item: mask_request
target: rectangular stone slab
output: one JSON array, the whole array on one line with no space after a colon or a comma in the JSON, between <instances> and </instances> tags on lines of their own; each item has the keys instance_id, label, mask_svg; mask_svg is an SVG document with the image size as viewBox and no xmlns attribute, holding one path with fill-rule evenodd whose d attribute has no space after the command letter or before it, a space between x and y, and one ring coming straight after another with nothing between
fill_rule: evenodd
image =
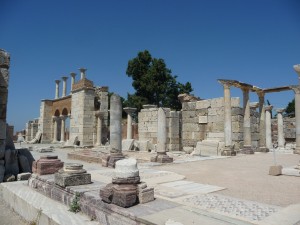
<instances>
[{"instance_id":1,"label":"rectangular stone slab","mask_svg":"<svg viewBox=\"0 0 300 225\"><path fill-rule=\"evenodd\" d=\"M63 187L70 186L74 186L86 184L90 184L91 182L91 174L87 173L79 174L73 174L59 173L55 173L54 178L55 183L60 186Z\"/></svg>"}]
</instances>

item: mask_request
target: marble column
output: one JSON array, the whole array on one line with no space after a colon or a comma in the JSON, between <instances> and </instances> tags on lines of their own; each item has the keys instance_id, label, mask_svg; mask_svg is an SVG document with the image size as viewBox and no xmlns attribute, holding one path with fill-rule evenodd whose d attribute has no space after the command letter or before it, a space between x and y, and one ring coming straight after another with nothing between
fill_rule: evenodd
<instances>
[{"instance_id":1,"label":"marble column","mask_svg":"<svg viewBox=\"0 0 300 225\"><path fill-rule=\"evenodd\" d=\"M62 93L62 97L65 97L66 95L66 88L67 90L66 86L66 82L68 78L69 77L64 76L62 77L63 83L63 88Z\"/></svg>"},{"instance_id":2,"label":"marble column","mask_svg":"<svg viewBox=\"0 0 300 225\"><path fill-rule=\"evenodd\" d=\"M69 89L73 90L73 86L75 82L76 73L72 72L70 73L71 79L71 88Z\"/></svg>"},{"instance_id":3,"label":"marble column","mask_svg":"<svg viewBox=\"0 0 300 225\"><path fill-rule=\"evenodd\" d=\"M57 138L58 134L58 121L59 117L58 116L54 116L52 117L53 121L53 141L54 143L58 141L58 136Z\"/></svg>"},{"instance_id":4,"label":"marble column","mask_svg":"<svg viewBox=\"0 0 300 225\"><path fill-rule=\"evenodd\" d=\"M251 146L251 122L250 111L249 92L249 88L245 88L247 87L243 88L242 87L243 95L243 108L244 114L243 129L243 133L244 143L242 151L242 153L247 154L254 154L254 152Z\"/></svg>"},{"instance_id":5,"label":"marble column","mask_svg":"<svg viewBox=\"0 0 300 225\"><path fill-rule=\"evenodd\" d=\"M157 156L151 158L152 163L153 162L168 163L173 162L173 158L170 157L166 154L167 150L167 122L166 113L164 109L163 108L159 108L158 111L158 121L157 126L158 124L157 133L157 147L156 152L157 150Z\"/></svg>"},{"instance_id":6,"label":"marble column","mask_svg":"<svg viewBox=\"0 0 300 225\"><path fill-rule=\"evenodd\" d=\"M102 123L105 113L100 111L97 111L95 115L96 115L97 121L97 128L96 141L96 145L101 146L102 144Z\"/></svg>"},{"instance_id":7,"label":"marble column","mask_svg":"<svg viewBox=\"0 0 300 225\"><path fill-rule=\"evenodd\" d=\"M219 80L219 82L223 85L224 91L224 137L225 145L224 149L221 154L221 155L226 156L232 156L236 155L232 142L232 124L231 107L231 103L230 86L231 86L230 82L222 80Z\"/></svg>"},{"instance_id":8,"label":"marble column","mask_svg":"<svg viewBox=\"0 0 300 225\"><path fill-rule=\"evenodd\" d=\"M122 126L121 122L122 118L122 106L121 99L119 95L113 94L110 98L110 154L108 158L108 159L101 160L103 161L103 162L108 160L107 166L110 167L114 168L117 161L121 159L125 159L122 153ZM101 164L105 166L105 162Z\"/></svg>"},{"instance_id":9,"label":"marble column","mask_svg":"<svg viewBox=\"0 0 300 225\"><path fill-rule=\"evenodd\" d=\"M265 115L264 103L265 99L265 94L263 91L259 91L257 92L259 99L259 135L259 149L257 149L261 152L269 152L269 150L266 146L266 132Z\"/></svg>"},{"instance_id":10,"label":"marble column","mask_svg":"<svg viewBox=\"0 0 300 225\"><path fill-rule=\"evenodd\" d=\"M86 73L85 73L87 69L83 68L78 69L80 70L81 80L86 78Z\"/></svg>"},{"instance_id":11,"label":"marble column","mask_svg":"<svg viewBox=\"0 0 300 225\"><path fill-rule=\"evenodd\" d=\"M278 146L279 150L284 150L285 141L284 136L283 118L283 115L282 115L285 110L284 108L281 108L276 110L277 114L278 131L278 139L277 137L278 142Z\"/></svg>"},{"instance_id":12,"label":"marble column","mask_svg":"<svg viewBox=\"0 0 300 225\"><path fill-rule=\"evenodd\" d=\"M251 102L250 105L250 113L251 131L251 145L254 152L256 152L258 148L258 141L255 137L253 140L252 136L253 134L257 134L258 133L258 129L259 123L258 124L259 118L257 117L256 119L255 114L256 113L258 112L256 110L259 106L259 102Z\"/></svg>"},{"instance_id":13,"label":"marble column","mask_svg":"<svg viewBox=\"0 0 300 225\"><path fill-rule=\"evenodd\" d=\"M61 122L61 135L60 142L65 142L65 121L67 117L63 115L60 116Z\"/></svg>"},{"instance_id":14,"label":"marble column","mask_svg":"<svg viewBox=\"0 0 300 225\"><path fill-rule=\"evenodd\" d=\"M268 149L272 149L273 147L272 142L272 138L271 121L271 114L273 106L271 105L267 105L269 106L265 106L265 111L266 115L265 120L266 128L265 126L266 132L266 146Z\"/></svg>"},{"instance_id":15,"label":"marble column","mask_svg":"<svg viewBox=\"0 0 300 225\"><path fill-rule=\"evenodd\" d=\"M59 97L59 88L60 80L55 80L56 85L55 94L55 99L58 99Z\"/></svg>"},{"instance_id":16,"label":"marble column","mask_svg":"<svg viewBox=\"0 0 300 225\"><path fill-rule=\"evenodd\" d=\"M300 154L300 86L296 85L292 86L289 87L295 92L295 111L296 129L296 147L294 151L294 154Z\"/></svg>"},{"instance_id":17,"label":"marble column","mask_svg":"<svg viewBox=\"0 0 300 225\"><path fill-rule=\"evenodd\" d=\"M124 110L127 114L127 139L132 139L133 135L132 134L132 115L137 109L138 108L133 108L128 107L124 108Z\"/></svg>"}]
</instances>

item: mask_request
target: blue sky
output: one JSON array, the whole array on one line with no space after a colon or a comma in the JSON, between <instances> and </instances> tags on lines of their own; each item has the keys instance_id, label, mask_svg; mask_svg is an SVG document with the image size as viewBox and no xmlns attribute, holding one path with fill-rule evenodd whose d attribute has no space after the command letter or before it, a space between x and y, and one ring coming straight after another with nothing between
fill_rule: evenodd
<instances>
[{"instance_id":1,"label":"blue sky","mask_svg":"<svg viewBox=\"0 0 300 225\"><path fill-rule=\"evenodd\" d=\"M223 89L216 79L234 79L264 88L298 84L298 78L293 69L293 64L300 64L300 1L296 0L194 0L148 0L105 1L99 0L43 0L0 0L0 48L7 50L11 55L10 84L7 122L16 126L15 130L24 129L27 120L39 117L40 99L54 99L55 91L55 80L74 72L79 73L78 68L87 67L87 78L93 80L97 86L109 86L110 90L124 97L135 91L131 85L132 80L126 75L127 61L136 56L138 52L147 49L155 58L163 58L167 65L182 83L191 82L194 89L193 94L202 98L223 97ZM292 90L265 96L275 108L284 107L294 96ZM231 92L233 97L240 97L242 92L234 87ZM258 101L256 93L250 93L250 101ZM68 84L68 93L70 89L70 78Z\"/></svg>"}]
</instances>

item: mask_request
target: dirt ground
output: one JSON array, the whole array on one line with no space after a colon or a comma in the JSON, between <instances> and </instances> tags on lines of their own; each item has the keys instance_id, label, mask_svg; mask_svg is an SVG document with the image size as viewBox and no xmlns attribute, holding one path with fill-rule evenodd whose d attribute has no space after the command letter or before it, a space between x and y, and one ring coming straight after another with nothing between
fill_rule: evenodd
<instances>
[{"instance_id":1,"label":"dirt ground","mask_svg":"<svg viewBox=\"0 0 300 225\"><path fill-rule=\"evenodd\" d=\"M285 206L296 203L300 203L300 177L283 175L279 176L268 176L269 168L273 163L273 153L258 153L253 155L241 155L234 157L221 159L200 161L178 164L169 164L155 167L154 169L171 171L186 176L186 179L192 181L200 183L226 187L226 189L216 193L263 203L281 206ZM277 154L277 162L284 167L290 167L298 164L300 159L300 155L290 154Z\"/></svg>"}]
</instances>

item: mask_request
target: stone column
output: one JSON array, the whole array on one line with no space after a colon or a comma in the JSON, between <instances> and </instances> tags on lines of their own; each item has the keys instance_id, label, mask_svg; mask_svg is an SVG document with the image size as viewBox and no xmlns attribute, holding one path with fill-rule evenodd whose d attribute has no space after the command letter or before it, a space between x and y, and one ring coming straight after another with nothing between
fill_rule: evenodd
<instances>
[{"instance_id":1,"label":"stone column","mask_svg":"<svg viewBox=\"0 0 300 225\"><path fill-rule=\"evenodd\" d=\"M153 162L168 163L173 162L173 158L169 157L166 153L167 143L167 122L166 113L164 109L163 108L159 108L158 111L158 116L157 139L157 156L151 158L151 162Z\"/></svg>"},{"instance_id":2,"label":"stone column","mask_svg":"<svg viewBox=\"0 0 300 225\"><path fill-rule=\"evenodd\" d=\"M225 145L224 149L221 154L221 155L226 156L232 156L236 155L236 152L234 150L232 143L232 126L231 107L231 102L230 89L231 83L225 80L219 80L219 82L223 85L224 91L224 137Z\"/></svg>"},{"instance_id":3,"label":"stone column","mask_svg":"<svg viewBox=\"0 0 300 225\"><path fill-rule=\"evenodd\" d=\"M67 117L63 115L60 116L61 122L61 135L60 142L65 142L65 121Z\"/></svg>"},{"instance_id":4,"label":"stone column","mask_svg":"<svg viewBox=\"0 0 300 225\"><path fill-rule=\"evenodd\" d=\"M102 124L103 118L105 113L100 111L97 111L95 114L95 115L97 119L97 128L96 141L96 145L101 146L102 144Z\"/></svg>"},{"instance_id":5,"label":"stone column","mask_svg":"<svg viewBox=\"0 0 300 225\"><path fill-rule=\"evenodd\" d=\"M284 136L283 118L283 117L282 113L286 110L283 108L281 108L276 110L277 114L278 131L278 139L277 137L278 142L278 146L279 150L284 150L285 141Z\"/></svg>"},{"instance_id":6,"label":"stone column","mask_svg":"<svg viewBox=\"0 0 300 225\"><path fill-rule=\"evenodd\" d=\"M83 68L78 69L80 70L81 80L86 78L86 74L85 73L87 69Z\"/></svg>"},{"instance_id":7,"label":"stone column","mask_svg":"<svg viewBox=\"0 0 300 225\"><path fill-rule=\"evenodd\" d=\"M31 130L31 134L30 135L32 141L34 137L34 126L33 122L30 123Z\"/></svg>"},{"instance_id":8,"label":"stone column","mask_svg":"<svg viewBox=\"0 0 300 225\"><path fill-rule=\"evenodd\" d=\"M251 146L251 122L250 111L249 92L249 88L242 88L243 94L243 105L244 117L243 130L244 144L242 152L245 154L254 154L254 152Z\"/></svg>"},{"instance_id":9,"label":"stone column","mask_svg":"<svg viewBox=\"0 0 300 225\"><path fill-rule=\"evenodd\" d=\"M71 90L73 90L73 85L75 82L76 73L72 72L70 73L71 79Z\"/></svg>"},{"instance_id":10,"label":"stone column","mask_svg":"<svg viewBox=\"0 0 300 225\"><path fill-rule=\"evenodd\" d=\"M295 71L298 75L299 83L300 85L300 64L296 64L298 65L294 65L293 67Z\"/></svg>"},{"instance_id":11,"label":"stone column","mask_svg":"<svg viewBox=\"0 0 300 225\"><path fill-rule=\"evenodd\" d=\"M59 97L59 86L60 80L55 80L56 86L55 95L55 99L58 99Z\"/></svg>"},{"instance_id":12,"label":"stone column","mask_svg":"<svg viewBox=\"0 0 300 225\"><path fill-rule=\"evenodd\" d=\"M272 138L271 121L271 113L273 106L271 105L267 105L269 106L265 106L266 120L265 122L266 126L266 147L269 149L273 148L272 142Z\"/></svg>"},{"instance_id":13,"label":"stone column","mask_svg":"<svg viewBox=\"0 0 300 225\"><path fill-rule=\"evenodd\" d=\"M53 118L53 141L54 143L58 141L57 137L58 135L58 131L57 133L58 129L57 131L58 127L58 125L57 125L59 117L55 116L51 117Z\"/></svg>"},{"instance_id":14,"label":"stone column","mask_svg":"<svg viewBox=\"0 0 300 225\"><path fill-rule=\"evenodd\" d=\"M254 135L258 133L258 119L260 118L255 118L253 114L253 116L251 116L251 113L252 111L254 115L256 112L256 110L259 106L259 103L257 102L251 102L250 105L250 115L251 129L251 145L254 152L256 152L258 148L258 144L257 135L256 138L252 138L253 136L252 137L253 133Z\"/></svg>"},{"instance_id":15,"label":"stone column","mask_svg":"<svg viewBox=\"0 0 300 225\"><path fill-rule=\"evenodd\" d=\"M295 111L296 129L296 147L294 151L294 154L300 154L300 86L297 85L289 87L295 92Z\"/></svg>"},{"instance_id":16,"label":"stone column","mask_svg":"<svg viewBox=\"0 0 300 225\"><path fill-rule=\"evenodd\" d=\"M0 50L0 182L4 181L3 180L5 168L4 170L4 158L6 142L6 119L7 107L8 91L9 77L10 55L5 51L1 49Z\"/></svg>"},{"instance_id":17,"label":"stone column","mask_svg":"<svg viewBox=\"0 0 300 225\"><path fill-rule=\"evenodd\" d=\"M133 135L132 137L132 114L138 109L134 108L127 107L125 108L124 109L124 110L127 114L127 139L132 139Z\"/></svg>"},{"instance_id":18,"label":"stone column","mask_svg":"<svg viewBox=\"0 0 300 225\"><path fill-rule=\"evenodd\" d=\"M66 95L66 82L68 78L69 77L64 76L62 77L63 83L63 88L62 93L62 97L65 97Z\"/></svg>"},{"instance_id":19,"label":"stone column","mask_svg":"<svg viewBox=\"0 0 300 225\"><path fill-rule=\"evenodd\" d=\"M110 98L110 154L109 156L102 159L102 165L105 166L112 167L114 168L117 161L124 158L123 154L122 153L122 126L121 122L122 118L122 108L121 99L119 95L113 94Z\"/></svg>"},{"instance_id":20,"label":"stone column","mask_svg":"<svg viewBox=\"0 0 300 225\"><path fill-rule=\"evenodd\" d=\"M265 93L263 91L259 91L257 92L259 99L259 116L260 120L259 125L259 151L262 152L269 152L269 149L266 148L266 130L265 117L264 100Z\"/></svg>"}]
</instances>

